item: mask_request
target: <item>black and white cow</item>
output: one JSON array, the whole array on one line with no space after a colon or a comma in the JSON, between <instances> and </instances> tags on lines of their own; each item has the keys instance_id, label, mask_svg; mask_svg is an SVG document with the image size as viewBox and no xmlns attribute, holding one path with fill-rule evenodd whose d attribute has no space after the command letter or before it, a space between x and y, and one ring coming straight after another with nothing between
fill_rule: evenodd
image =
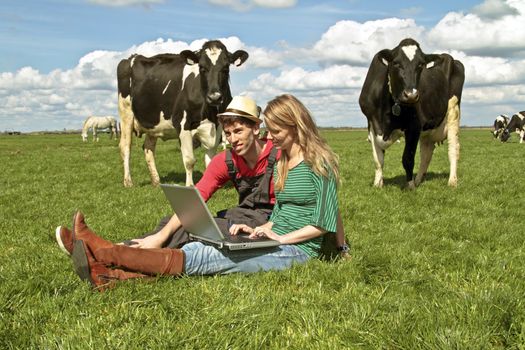
<instances>
[{"instance_id":1,"label":"black and white cow","mask_svg":"<svg viewBox=\"0 0 525 350\"><path fill-rule=\"evenodd\" d=\"M500 138L504 130L507 126L509 122L509 117L505 115L500 115L495 119L494 124L494 129L492 132L494 138Z\"/></svg>"},{"instance_id":2,"label":"black and white cow","mask_svg":"<svg viewBox=\"0 0 525 350\"><path fill-rule=\"evenodd\" d=\"M525 138L525 111L521 111L513 115L510 120L508 124L503 131L501 135L501 141L506 142L510 137L512 131L516 131L520 138L520 143L523 143Z\"/></svg>"},{"instance_id":3,"label":"black and white cow","mask_svg":"<svg viewBox=\"0 0 525 350\"><path fill-rule=\"evenodd\" d=\"M132 133L145 134L144 150L153 185L158 185L160 181L155 164L154 155L157 138L166 139L179 138L183 161L186 172L186 185L193 184L193 168L196 161L193 152L193 143L194 139L203 146L206 151L205 161L207 165L215 153L221 133L217 128L217 113L223 112L232 99L229 83L229 75L230 63L239 66L247 60L249 54L241 49L231 54L221 41L207 41L199 51L184 50L178 54L161 54L151 57L145 57L141 55L133 55L129 58L121 60L117 68L119 109L121 121L121 133L120 150L124 165L124 186L128 187L132 186L130 171L130 154Z\"/></svg>"},{"instance_id":4,"label":"black and white cow","mask_svg":"<svg viewBox=\"0 0 525 350\"><path fill-rule=\"evenodd\" d=\"M433 154L435 143L448 139L448 153L450 165L450 174L448 184L453 187L457 186L457 164L459 157L460 102L464 80L464 68L462 63L447 54L424 54L415 40L408 38L401 41L396 48L380 50L374 57L369 68L359 99L359 103L362 111L368 119L368 126L376 168L374 186L383 187L383 170L385 150L401 136L405 136L405 146L402 158L402 163L406 173L408 188L415 188L422 180L427 170ZM421 144L419 171L415 180L413 176L414 160L419 140Z\"/></svg>"}]
</instances>

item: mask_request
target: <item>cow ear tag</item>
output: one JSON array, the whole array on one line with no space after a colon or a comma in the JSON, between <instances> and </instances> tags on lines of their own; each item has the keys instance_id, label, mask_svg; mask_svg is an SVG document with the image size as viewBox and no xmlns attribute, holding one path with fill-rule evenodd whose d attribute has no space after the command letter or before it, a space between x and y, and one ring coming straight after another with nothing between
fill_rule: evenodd
<instances>
[{"instance_id":1,"label":"cow ear tag","mask_svg":"<svg viewBox=\"0 0 525 350\"><path fill-rule=\"evenodd\" d=\"M392 107L392 114L395 116L399 116L401 113L401 106L397 103L395 103Z\"/></svg>"},{"instance_id":2,"label":"cow ear tag","mask_svg":"<svg viewBox=\"0 0 525 350\"><path fill-rule=\"evenodd\" d=\"M240 59L242 58L238 58L233 64L238 67L239 66L244 62Z\"/></svg>"}]
</instances>

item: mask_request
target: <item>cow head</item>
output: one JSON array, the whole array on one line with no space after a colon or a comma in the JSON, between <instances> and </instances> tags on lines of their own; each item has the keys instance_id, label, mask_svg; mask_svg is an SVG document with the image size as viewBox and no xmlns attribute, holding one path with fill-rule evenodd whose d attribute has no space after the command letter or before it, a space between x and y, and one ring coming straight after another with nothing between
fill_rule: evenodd
<instances>
[{"instance_id":1,"label":"cow head","mask_svg":"<svg viewBox=\"0 0 525 350\"><path fill-rule=\"evenodd\" d=\"M510 130L506 128L505 128L501 134L500 139L503 142L507 142L511 135Z\"/></svg>"},{"instance_id":2,"label":"cow head","mask_svg":"<svg viewBox=\"0 0 525 350\"><path fill-rule=\"evenodd\" d=\"M500 139L503 142L507 142L510 137L511 137L511 133L512 131L517 129L519 125L520 115L521 111L520 113L516 114L513 115L510 120L501 134Z\"/></svg>"},{"instance_id":3,"label":"cow head","mask_svg":"<svg viewBox=\"0 0 525 350\"><path fill-rule=\"evenodd\" d=\"M248 53L242 50L238 50L233 53L228 52L227 48L219 41L207 41L199 51L184 50L180 54L186 61L188 65L198 64L200 77L201 89L206 102L209 105L217 107L229 103L231 99L231 94L229 86L229 68L230 64L234 64L238 66L242 65L248 58Z\"/></svg>"},{"instance_id":4,"label":"cow head","mask_svg":"<svg viewBox=\"0 0 525 350\"><path fill-rule=\"evenodd\" d=\"M388 74L388 81L390 92L395 103L397 104L414 105L419 99L419 94L418 87L421 74L424 68L430 68L434 66L434 61L440 56L434 55L427 55L422 52L419 45L415 40L409 38L401 41L397 47L391 50L387 49L380 51L378 54L379 59L387 66Z\"/></svg>"}]
</instances>

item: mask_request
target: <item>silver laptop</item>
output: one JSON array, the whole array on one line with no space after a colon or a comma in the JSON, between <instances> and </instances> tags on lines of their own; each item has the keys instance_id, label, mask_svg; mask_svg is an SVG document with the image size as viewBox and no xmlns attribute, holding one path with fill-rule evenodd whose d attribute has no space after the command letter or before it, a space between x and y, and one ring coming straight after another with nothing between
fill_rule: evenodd
<instances>
[{"instance_id":1,"label":"silver laptop","mask_svg":"<svg viewBox=\"0 0 525 350\"><path fill-rule=\"evenodd\" d=\"M247 234L241 234L233 236L228 233L229 226L227 218L218 220L224 220L225 224L222 230L219 227L201 196L198 190L194 186L190 187L172 184L160 184L163 190L174 211L177 215L182 225L192 238L198 240L210 243L215 245L222 249L236 250L264 248L279 246L280 242L264 237L250 239Z\"/></svg>"}]
</instances>

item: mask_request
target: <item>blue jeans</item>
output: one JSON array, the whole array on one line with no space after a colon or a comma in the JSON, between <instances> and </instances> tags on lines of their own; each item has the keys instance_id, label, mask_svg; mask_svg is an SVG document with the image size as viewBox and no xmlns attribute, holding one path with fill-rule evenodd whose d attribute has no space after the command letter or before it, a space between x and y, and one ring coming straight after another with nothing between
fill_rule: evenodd
<instances>
[{"instance_id":1,"label":"blue jeans","mask_svg":"<svg viewBox=\"0 0 525 350\"><path fill-rule=\"evenodd\" d=\"M311 258L298 247L293 245L286 245L265 249L253 249L233 251L225 250L221 250L209 245L206 245L200 242L192 242L185 245L181 248L185 254L185 274L190 275L202 275L225 274L238 272L249 273L253 273L261 271L278 270L283 270L289 268L294 264L303 264Z\"/></svg>"}]
</instances>

